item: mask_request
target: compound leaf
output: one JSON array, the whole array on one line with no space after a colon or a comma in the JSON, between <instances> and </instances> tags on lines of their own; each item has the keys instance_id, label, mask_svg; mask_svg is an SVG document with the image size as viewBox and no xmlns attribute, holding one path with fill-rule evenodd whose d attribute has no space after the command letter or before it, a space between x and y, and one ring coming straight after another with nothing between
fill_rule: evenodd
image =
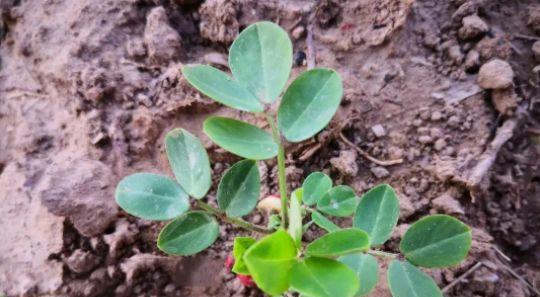
<instances>
[{"instance_id":1,"label":"compound leaf","mask_svg":"<svg viewBox=\"0 0 540 297\"><path fill-rule=\"evenodd\" d=\"M343 229L325 235L310 243L306 248L306 255L310 256L325 257L333 257L353 253L366 251L370 246L370 241L369 236L365 231L353 228Z\"/></svg>"},{"instance_id":2,"label":"compound leaf","mask_svg":"<svg viewBox=\"0 0 540 297\"><path fill-rule=\"evenodd\" d=\"M341 229L340 228L340 227L335 224L330 220L323 215L318 212L314 211L316 212L312 212L311 217L312 221L318 226L328 232L333 232Z\"/></svg>"},{"instance_id":3,"label":"compound leaf","mask_svg":"<svg viewBox=\"0 0 540 297\"><path fill-rule=\"evenodd\" d=\"M452 266L458 264L466 257L471 246L472 237L470 228L459 220L447 215L431 215L423 218L412 225L405 233L400 244L400 250L405 256L407 260L416 265L431 268L435 267L439 268Z\"/></svg>"},{"instance_id":4,"label":"compound leaf","mask_svg":"<svg viewBox=\"0 0 540 297\"><path fill-rule=\"evenodd\" d=\"M302 218L303 220L301 205L302 205L303 189L299 188L292 192L290 201L289 218L289 224L288 231L291 236L294 240L297 246L299 247L301 246L301 242L303 231Z\"/></svg>"},{"instance_id":5,"label":"compound leaf","mask_svg":"<svg viewBox=\"0 0 540 297\"><path fill-rule=\"evenodd\" d=\"M396 226L399 216L399 202L393 188L386 184L382 184L372 189L362 196L358 205L353 222L353 226L367 232L370 236L373 246L382 244L389 239L395 226Z\"/></svg>"},{"instance_id":6,"label":"compound leaf","mask_svg":"<svg viewBox=\"0 0 540 297\"><path fill-rule=\"evenodd\" d=\"M148 173L136 173L126 177L117 185L115 196L116 202L122 209L128 213L141 218L149 220L167 220L179 216L189 209L188 195L184 191L175 181L166 176Z\"/></svg>"},{"instance_id":7,"label":"compound leaf","mask_svg":"<svg viewBox=\"0 0 540 297\"><path fill-rule=\"evenodd\" d=\"M225 105L239 110L253 112L262 112L264 108L263 104L259 102L258 98L243 85L232 78L223 71L207 65L187 65L182 68L182 73L189 83L205 95Z\"/></svg>"},{"instance_id":8,"label":"compound leaf","mask_svg":"<svg viewBox=\"0 0 540 297\"><path fill-rule=\"evenodd\" d=\"M389 266L387 274L388 282L391 293L393 297L441 297L443 296L440 290L432 278L431 278L419 269L407 262L403 262L393 259Z\"/></svg>"},{"instance_id":9,"label":"compound leaf","mask_svg":"<svg viewBox=\"0 0 540 297\"><path fill-rule=\"evenodd\" d=\"M232 266L232 271L237 274L249 275L250 273L244 262L243 257L244 254L250 246L254 244L257 241L253 238L249 237L236 237L234 240L233 250L233 254L235 261L233 268Z\"/></svg>"},{"instance_id":10,"label":"compound leaf","mask_svg":"<svg viewBox=\"0 0 540 297\"><path fill-rule=\"evenodd\" d=\"M229 66L235 78L240 82L246 85L249 90L258 97L260 101L267 103L271 103L277 98L284 88L290 74L292 63L292 44L286 32L277 25L270 22L258 22L249 26L240 33L231 46L229 56Z\"/></svg>"},{"instance_id":11,"label":"compound leaf","mask_svg":"<svg viewBox=\"0 0 540 297\"><path fill-rule=\"evenodd\" d=\"M259 288L268 294L273 296L283 294L289 287L289 277L291 268L295 261L297 250L295 242L286 231L280 229L274 233L265 237L258 242L252 245L245 253L243 259L253 279Z\"/></svg>"},{"instance_id":12,"label":"compound leaf","mask_svg":"<svg viewBox=\"0 0 540 297\"><path fill-rule=\"evenodd\" d=\"M165 140L166 151L170 165L177 181L188 194L198 199L204 197L208 191L211 185L211 172L209 160L206 150L199 139L184 129L178 128L167 133Z\"/></svg>"},{"instance_id":13,"label":"compound leaf","mask_svg":"<svg viewBox=\"0 0 540 297\"><path fill-rule=\"evenodd\" d=\"M225 172L219 184L217 194L217 200L219 208L225 211L228 217L240 217L246 215L254 209L258 200L260 192L260 177L257 162L253 160L242 160L235 164Z\"/></svg>"},{"instance_id":14,"label":"compound leaf","mask_svg":"<svg viewBox=\"0 0 540 297\"><path fill-rule=\"evenodd\" d=\"M290 284L292 289L302 294L302 296L317 297L333 297L337 296L344 297L353 297L358 290L359 286L359 281L355 272L345 265L335 260L325 258L310 257L300 262L295 263L291 270L290 277Z\"/></svg>"},{"instance_id":15,"label":"compound leaf","mask_svg":"<svg viewBox=\"0 0 540 297\"><path fill-rule=\"evenodd\" d=\"M354 296L364 296L370 293L375 287L378 281L378 267L377 260L372 256L368 254L356 253L358 254L352 254L339 257L338 260L346 265L354 271L358 277L360 281L360 287Z\"/></svg>"},{"instance_id":16,"label":"compound leaf","mask_svg":"<svg viewBox=\"0 0 540 297\"><path fill-rule=\"evenodd\" d=\"M159 234L157 244L159 249L169 254L185 256L195 254L205 249L215 242L219 234L219 226L213 216L201 211L192 211L181 216L172 221L163 228Z\"/></svg>"},{"instance_id":17,"label":"compound leaf","mask_svg":"<svg viewBox=\"0 0 540 297\"><path fill-rule=\"evenodd\" d=\"M203 131L217 144L229 152L248 159L261 160L273 158L278 154L278 146L270 134L259 128L250 124L230 118L220 117L210 117L204 121Z\"/></svg>"},{"instance_id":18,"label":"compound leaf","mask_svg":"<svg viewBox=\"0 0 540 297\"><path fill-rule=\"evenodd\" d=\"M304 180L302 188L304 189L304 196L303 203L309 206L316 203L331 189L332 185L332 180L325 174L321 172L313 172Z\"/></svg>"},{"instance_id":19,"label":"compound leaf","mask_svg":"<svg viewBox=\"0 0 540 297\"><path fill-rule=\"evenodd\" d=\"M299 142L309 138L324 128L330 121L339 106L343 92L343 87L341 79L338 74L334 70L322 68L316 68L305 72L296 78L287 89L284 95L278 111L278 125L280 130L286 139L292 142Z\"/></svg>"},{"instance_id":20,"label":"compound leaf","mask_svg":"<svg viewBox=\"0 0 540 297\"><path fill-rule=\"evenodd\" d=\"M317 209L324 213L332 216L341 217L345 217L350 215L354 212L357 205L358 198L355 193L353 189L347 186L341 185L342 186L337 186L331 189L318 201L317 205Z\"/></svg>"}]
</instances>

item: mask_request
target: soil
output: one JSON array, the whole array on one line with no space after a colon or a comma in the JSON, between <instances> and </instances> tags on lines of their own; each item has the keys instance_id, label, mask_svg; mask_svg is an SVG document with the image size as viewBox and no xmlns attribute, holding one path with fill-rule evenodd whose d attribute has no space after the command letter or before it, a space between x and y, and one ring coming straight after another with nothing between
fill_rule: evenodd
<instances>
[{"instance_id":1,"label":"soil","mask_svg":"<svg viewBox=\"0 0 540 297\"><path fill-rule=\"evenodd\" d=\"M398 190L402 209L396 234L384 247L396 251L400 236L412 222L429 213L451 213L474 228L471 255L456 268L429 271L441 287L447 287L446 296L537 296L540 285L540 117L538 49L532 45L540 39L540 6L537 1L477 0L321 0L317 1L195 0L50 0L44 1L0 0L0 227L0 295L19 296L263 296L256 288L243 286L223 265L231 250L232 238L244 232L222 224L220 238L210 249L193 257L168 257L155 248L155 240L162 224L140 220L121 212L114 202L114 186L124 176L137 171L170 173L162 144L164 133L175 127L183 127L202 139L213 162L214 182L238 158L215 146L201 131L203 119L212 114L229 115L260 125L262 119L221 107L188 86L178 69L187 63L209 63L224 68L229 44L244 27L260 19L277 22L293 36L295 63L292 78L306 69L307 61L338 70L346 86L342 106L327 129L304 143L287 145L287 170L292 187L297 186L311 171L324 170L339 184L349 184L360 194L375 185L386 181ZM264 195L277 193L275 161L260 163ZM370 296L390 296L383 280ZM256 212L247 219L265 225L267 215ZM478 83L478 69L495 58L498 64L482 68L482 79ZM311 240L319 231L310 229L305 239ZM454 283L472 267L471 273Z\"/></svg>"}]
</instances>

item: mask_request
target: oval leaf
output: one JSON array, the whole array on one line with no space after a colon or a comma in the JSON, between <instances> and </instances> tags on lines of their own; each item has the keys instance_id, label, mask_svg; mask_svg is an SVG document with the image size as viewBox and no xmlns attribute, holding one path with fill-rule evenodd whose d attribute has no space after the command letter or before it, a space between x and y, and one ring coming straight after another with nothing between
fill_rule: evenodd
<instances>
[{"instance_id":1,"label":"oval leaf","mask_svg":"<svg viewBox=\"0 0 540 297\"><path fill-rule=\"evenodd\" d=\"M243 257L248 248L256 242L255 238L247 237L236 237L234 240L233 250L233 254L235 261L232 271L237 274L249 275L250 273L244 262Z\"/></svg>"},{"instance_id":2,"label":"oval leaf","mask_svg":"<svg viewBox=\"0 0 540 297\"><path fill-rule=\"evenodd\" d=\"M292 267L290 275L290 284L292 289L306 296L315 297L353 297L359 288L359 281L355 272L345 265L335 260L323 258L310 257L302 261L297 263Z\"/></svg>"},{"instance_id":3,"label":"oval leaf","mask_svg":"<svg viewBox=\"0 0 540 297\"><path fill-rule=\"evenodd\" d=\"M315 204L331 189L332 185L332 180L325 174L321 172L313 172L303 181L304 197L303 202L307 205L311 205Z\"/></svg>"},{"instance_id":4,"label":"oval leaf","mask_svg":"<svg viewBox=\"0 0 540 297\"><path fill-rule=\"evenodd\" d=\"M158 237L157 244L159 249L169 254L186 256L195 254L205 249L214 243L219 234L219 226L215 219L210 215L204 212L198 211L193 211L185 214L172 221L162 229Z\"/></svg>"},{"instance_id":5,"label":"oval leaf","mask_svg":"<svg viewBox=\"0 0 540 297\"><path fill-rule=\"evenodd\" d=\"M257 97L252 93L243 85L236 81L224 72L208 65L187 65L182 68L182 73L189 83L205 95L225 105L239 110L253 112L263 112L264 106L259 102Z\"/></svg>"},{"instance_id":6,"label":"oval leaf","mask_svg":"<svg viewBox=\"0 0 540 297\"><path fill-rule=\"evenodd\" d=\"M175 181L165 176L148 173L137 173L126 177L119 183L116 189L115 196L116 202L123 210L132 215L149 220L169 220L182 214L189 209L188 195L184 191Z\"/></svg>"},{"instance_id":7,"label":"oval leaf","mask_svg":"<svg viewBox=\"0 0 540 297\"><path fill-rule=\"evenodd\" d=\"M278 154L278 146L270 134L259 128L250 124L230 118L218 117L211 117L204 121L203 131L217 144L229 152L248 159L261 160L273 158Z\"/></svg>"},{"instance_id":8,"label":"oval leaf","mask_svg":"<svg viewBox=\"0 0 540 297\"><path fill-rule=\"evenodd\" d=\"M362 196L356 210L353 225L355 227L366 231L370 236L373 246L382 244L389 239L395 226L396 226L399 216L399 202L393 188L386 184L382 184L372 189Z\"/></svg>"},{"instance_id":9,"label":"oval leaf","mask_svg":"<svg viewBox=\"0 0 540 297\"><path fill-rule=\"evenodd\" d=\"M290 270L295 261L297 250L294 241L286 231L279 230L274 233L265 237L250 247L244 255L244 261L253 279L259 288L268 294L273 296L283 294L289 287L289 280Z\"/></svg>"},{"instance_id":10,"label":"oval leaf","mask_svg":"<svg viewBox=\"0 0 540 297\"><path fill-rule=\"evenodd\" d=\"M278 26L270 22L258 22L249 26L240 33L231 46L229 56L229 66L235 78L240 82L246 85L250 91L258 97L263 102L269 103L274 101L282 91L289 77L292 65L292 44L286 32Z\"/></svg>"},{"instance_id":11,"label":"oval leaf","mask_svg":"<svg viewBox=\"0 0 540 297\"><path fill-rule=\"evenodd\" d=\"M211 185L211 172L209 160L206 150L199 139L184 129L177 128L167 133L165 140L166 150L169 162L177 181L188 194L195 198L199 199L205 196Z\"/></svg>"},{"instance_id":12,"label":"oval leaf","mask_svg":"<svg viewBox=\"0 0 540 297\"><path fill-rule=\"evenodd\" d=\"M354 212L357 205L358 198L355 193L353 189L347 186L341 185L342 186L337 186L331 189L321 198L317 204L317 209L324 213L332 216L341 217L345 217L350 215Z\"/></svg>"},{"instance_id":13,"label":"oval leaf","mask_svg":"<svg viewBox=\"0 0 540 297\"><path fill-rule=\"evenodd\" d=\"M311 217L312 221L318 226L328 232L332 232L340 230L340 227L335 224L330 220L321 214L317 212L312 212Z\"/></svg>"},{"instance_id":14,"label":"oval leaf","mask_svg":"<svg viewBox=\"0 0 540 297\"><path fill-rule=\"evenodd\" d=\"M302 213L302 208L301 210L303 190L304 189L300 188L294 191L291 195L289 211L289 224L288 229L289 233L294 240L297 246L299 247L301 246L301 242L303 231L302 218L303 220Z\"/></svg>"},{"instance_id":15,"label":"oval leaf","mask_svg":"<svg viewBox=\"0 0 540 297\"><path fill-rule=\"evenodd\" d=\"M402 262L394 259L390 264L388 269L387 276L390 290L393 297L441 297L443 296L440 290L432 278L431 278L419 269L407 262Z\"/></svg>"},{"instance_id":16,"label":"oval leaf","mask_svg":"<svg viewBox=\"0 0 540 297\"><path fill-rule=\"evenodd\" d=\"M336 231L325 235L310 243L306 249L306 255L310 256L327 257L331 257L365 251L369 249L370 243L369 235L365 232L361 230L353 228L349 228Z\"/></svg>"},{"instance_id":17,"label":"oval leaf","mask_svg":"<svg viewBox=\"0 0 540 297\"><path fill-rule=\"evenodd\" d=\"M339 257L338 260L346 265L354 271L358 277L360 281L360 287L354 296L364 296L370 293L375 287L378 281L378 267L377 260L372 256L368 254L363 254L359 253Z\"/></svg>"},{"instance_id":18,"label":"oval leaf","mask_svg":"<svg viewBox=\"0 0 540 297\"><path fill-rule=\"evenodd\" d=\"M217 200L219 208L225 211L228 217L240 217L248 214L255 208L260 194L260 177L257 162L253 160L243 160L238 162L226 171L222 178L218 187L217 196Z\"/></svg>"},{"instance_id":19,"label":"oval leaf","mask_svg":"<svg viewBox=\"0 0 540 297\"><path fill-rule=\"evenodd\" d=\"M278 125L280 130L286 139L292 142L299 142L309 138L324 128L330 121L339 106L343 92L343 87L341 79L334 70L321 68L317 68L305 72L295 79L286 91L284 95L278 111Z\"/></svg>"},{"instance_id":20,"label":"oval leaf","mask_svg":"<svg viewBox=\"0 0 540 297\"><path fill-rule=\"evenodd\" d=\"M422 218L412 225L405 233L400 244L400 250L410 262L416 265L431 268L436 267L441 268L455 265L462 261L466 257L471 246L472 237L470 228L459 220L447 215L433 215Z\"/></svg>"}]
</instances>

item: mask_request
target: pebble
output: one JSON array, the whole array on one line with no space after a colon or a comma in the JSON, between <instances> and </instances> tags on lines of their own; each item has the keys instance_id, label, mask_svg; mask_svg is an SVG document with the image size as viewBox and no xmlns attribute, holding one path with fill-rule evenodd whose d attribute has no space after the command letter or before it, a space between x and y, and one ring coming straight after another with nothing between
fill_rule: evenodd
<instances>
[{"instance_id":1,"label":"pebble","mask_svg":"<svg viewBox=\"0 0 540 297\"><path fill-rule=\"evenodd\" d=\"M422 120L420 119L415 119L414 121L413 119L412 125L416 127L418 127L422 125Z\"/></svg>"},{"instance_id":2,"label":"pebble","mask_svg":"<svg viewBox=\"0 0 540 297\"><path fill-rule=\"evenodd\" d=\"M431 115L431 120L433 121L437 121L441 120L443 116L441 112L439 111L434 111Z\"/></svg>"},{"instance_id":3,"label":"pebble","mask_svg":"<svg viewBox=\"0 0 540 297\"><path fill-rule=\"evenodd\" d=\"M439 128L431 128L430 130L430 134L434 139L438 139L444 137L444 132Z\"/></svg>"},{"instance_id":4,"label":"pebble","mask_svg":"<svg viewBox=\"0 0 540 297\"><path fill-rule=\"evenodd\" d=\"M297 26L296 29L295 27L291 33L291 37L292 36L294 40L298 40L299 39L303 36L305 32L305 28L302 26Z\"/></svg>"},{"instance_id":5,"label":"pebble","mask_svg":"<svg viewBox=\"0 0 540 297\"><path fill-rule=\"evenodd\" d=\"M533 44L532 49L534 56L537 62L540 62L540 39Z\"/></svg>"},{"instance_id":6,"label":"pebble","mask_svg":"<svg viewBox=\"0 0 540 297\"><path fill-rule=\"evenodd\" d=\"M459 65L463 63L464 58L464 54L463 54L459 45L453 45L455 46L451 46L448 50L448 57L452 60L455 65Z\"/></svg>"},{"instance_id":7,"label":"pebble","mask_svg":"<svg viewBox=\"0 0 540 297\"><path fill-rule=\"evenodd\" d=\"M470 15L463 18L462 21L463 26L459 29L458 34L461 39L465 40L474 39L480 37L489 31L489 27L484 20L482 20L479 16L475 15Z\"/></svg>"},{"instance_id":8,"label":"pebble","mask_svg":"<svg viewBox=\"0 0 540 297\"><path fill-rule=\"evenodd\" d=\"M433 142L433 138L431 136L427 135L422 135L418 137L418 142L425 144L431 143Z\"/></svg>"},{"instance_id":9,"label":"pebble","mask_svg":"<svg viewBox=\"0 0 540 297\"><path fill-rule=\"evenodd\" d=\"M384 127L380 124L379 124L372 126L371 129L374 134L377 138L380 138L386 136L386 131Z\"/></svg>"},{"instance_id":10,"label":"pebble","mask_svg":"<svg viewBox=\"0 0 540 297\"><path fill-rule=\"evenodd\" d=\"M478 51L474 50L470 50L467 54L465 58L465 63L464 65L466 70L469 71L476 71L480 65L480 55Z\"/></svg>"},{"instance_id":11,"label":"pebble","mask_svg":"<svg viewBox=\"0 0 540 297\"><path fill-rule=\"evenodd\" d=\"M440 151L441 151L446 148L447 144L445 140L443 139L439 139L435 142L434 146L435 150Z\"/></svg>"},{"instance_id":12,"label":"pebble","mask_svg":"<svg viewBox=\"0 0 540 297\"><path fill-rule=\"evenodd\" d=\"M378 178L382 178L386 177L390 175L390 173L386 168L379 166L374 167L370 168L370 171Z\"/></svg>"},{"instance_id":13,"label":"pebble","mask_svg":"<svg viewBox=\"0 0 540 297\"><path fill-rule=\"evenodd\" d=\"M511 67L508 62L498 59L494 59L481 66L478 75L478 82L481 87L485 89L504 89L511 86L513 82L514 73Z\"/></svg>"}]
</instances>

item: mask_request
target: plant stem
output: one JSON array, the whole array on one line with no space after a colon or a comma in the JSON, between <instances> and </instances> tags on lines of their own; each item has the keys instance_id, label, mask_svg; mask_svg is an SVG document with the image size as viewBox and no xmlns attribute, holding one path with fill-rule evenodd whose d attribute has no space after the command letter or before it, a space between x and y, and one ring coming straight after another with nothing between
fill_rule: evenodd
<instances>
[{"instance_id":1,"label":"plant stem","mask_svg":"<svg viewBox=\"0 0 540 297\"><path fill-rule=\"evenodd\" d=\"M260 233L267 234L272 233L272 230L259 226L258 226L239 218L230 218L222 211L213 207L210 205L200 200L197 200L197 206L203 210L212 214L224 221L237 226L246 230Z\"/></svg>"},{"instance_id":2,"label":"plant stem","mask_svg":"<svg viewBox=\"0 0 540 297\"><path fill-rule=\"evenodd\" d=\"M373 256L389 258L394 259L398 257L399 255L400 254L396 254L382 251L378 250L368 250L367 253L373 255Z\"/></svg>"},{"instance_id":3,"label":"plant stem","mask_svg":"<svg viewBox=\"0 0 540 297\"><path fill-rule=\"evenodd\" d=\"M274 141L278 144L278 154L277 158L278 164L278 180L280 193L281 203L281 226L286 229L287 225L287 216L288 212L287 203L288 196L287 191L286 175L285 168L285 154L283 145L280 136L278 129L276 127L273 117L266 113L265 114L266 118L271 128Z\"/></svg>"}]
</instances>

